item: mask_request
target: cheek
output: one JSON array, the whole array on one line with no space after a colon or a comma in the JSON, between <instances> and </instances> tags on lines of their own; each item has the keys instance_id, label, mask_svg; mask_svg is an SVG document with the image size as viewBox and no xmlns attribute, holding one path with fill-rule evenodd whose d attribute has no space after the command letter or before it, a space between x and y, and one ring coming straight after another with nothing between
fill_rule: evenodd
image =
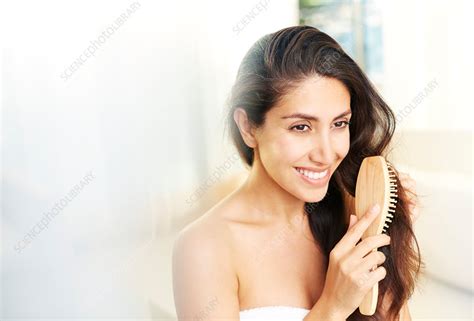
<instances>
[{"instance_id":1,"label":"cheek","mask_svg":"<svg viewBox=\"0 0 474 321\"><path fill-rule=\"evenodd\" d=\"M304 138L282 132L278 134L268 135L265 139L265 144L261 145L260 154L263 163L268 166L275 167L287 166L299 161L303 157L314 147L314 141L309 138ZM331 141L331 147L332 151L335 155L335 161L340 162L348 153L350 145L350 140L349 131L342 133L335 133Z\"/></svg>"},{"instance_id":2,"label":"cheek","mask_svg":"<svg viewBox=\"0 0 474 321\"><path fill-rule=\"evenodd\" d=\"M282 133L278 138L273 141L272 147L275 152L276 157L278 162L280 166L284 165L288 165L288 163L293 163L301 158L306 152L308 150L305 141L300 138L294 136L286 133Z\"/></svg>"},{"instance_id":3,"label":"cheek","mask_svg":"<svg viewBox=\"0 0 474 321\"><path fill-rule=\"evenodd\" d=\"M264 143L260 145L260 154L261 160L265 167L272 172L276 172L276 176L280 171L271 170L277 168L288 167L288 164L292 164L302 156L305 152L304 144L285 132L279 132L272 135L268 135L263 139Z\"/></svg>"},{"instance_id":4,"label":"cheek","mask_svg":"<svg viewBox=\"0 0 474 321\"><path fill-rule=\"evenodd\" d=\"M335 153L336 154L339 161L343 161L341 160L346 157L349 151L350 145L350 135L348 130L340 135L335 137L333 144L334 149Z\"/></svg>"}]
</instances>

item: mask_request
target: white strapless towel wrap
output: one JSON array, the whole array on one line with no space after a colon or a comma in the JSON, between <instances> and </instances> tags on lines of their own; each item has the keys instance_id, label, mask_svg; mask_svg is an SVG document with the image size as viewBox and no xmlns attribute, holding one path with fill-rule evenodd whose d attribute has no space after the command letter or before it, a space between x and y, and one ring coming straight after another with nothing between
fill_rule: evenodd
<instances>
[{"instance_id":1,"label":"white strapless towel wrap","mask_svg":"<svg viewBox=\"0 0 474 321\"><path fill-rule=\"evenodd\" d=\"M310 310L303 308L298 307L282 306L263 306L265 307L260 307L248 309L240 311L240 320L245 321L302 321L304 317L308 314Z\"/></svg>"}]
</instances>

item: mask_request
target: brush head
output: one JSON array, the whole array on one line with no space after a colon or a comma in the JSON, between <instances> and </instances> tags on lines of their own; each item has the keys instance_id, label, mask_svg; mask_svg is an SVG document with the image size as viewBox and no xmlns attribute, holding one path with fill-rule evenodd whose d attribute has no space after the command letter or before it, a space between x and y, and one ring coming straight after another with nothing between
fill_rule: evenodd
<instances>
[{"instance_id":1,"label":"brush head","mask_svg":"<svg viewBox=\"0 0 474 321\"><path fill-rule=\"evenodd\" d=\"M363 217L372 206L378 203L381 209L379 214L373 221L363 234L362 239L383 233L388 234L389 225L392 221L395 211L397 200L397 182L396 175L391 164L386 161L383 156L372 156L364 158L359 171L356 185L355 206L356 215L359 219ZM359 311L364 315L373 315L376 311L378 299L378 282L372 288L365 296L359 307ZM378 266L374 266L371 271L375 270ZM373 249L372 252L376 251L378 249Z\"/></svg>"},{"instance_id":2,"label":"brush head","mask_svg":"<svg viewBox=\"0 0 474 321\"><path fill-rule=\"evenodd\" d=\"M356 184L355 207L356 214L359 219L363 217L370 208L377 203L381 206L380 214L367 229L361 239L371 236L383 233L388 234L389 225L392 221L395 211L397 200L397 184L396 175L391 164L381 156L372 156L364 158L359 171Z\"/></svg>"}]
</instances>

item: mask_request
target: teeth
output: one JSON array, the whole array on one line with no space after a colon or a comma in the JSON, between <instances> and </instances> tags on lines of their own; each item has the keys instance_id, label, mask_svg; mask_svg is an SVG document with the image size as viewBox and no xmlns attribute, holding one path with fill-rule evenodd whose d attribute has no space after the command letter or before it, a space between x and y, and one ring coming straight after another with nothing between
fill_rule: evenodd
<instances>
[{"instance_id":1,"label":"teeth","mask_svg":"<svg viewBox=\"0 0 474 321\"><path fill-rule=\"evenodd\" d=\"M306 170L304 170L297 168L297 171L302 174L312 179L319 179L327 175L328 170L326 170L322 172L314 172Z\"/></svg>"}]
</instances>

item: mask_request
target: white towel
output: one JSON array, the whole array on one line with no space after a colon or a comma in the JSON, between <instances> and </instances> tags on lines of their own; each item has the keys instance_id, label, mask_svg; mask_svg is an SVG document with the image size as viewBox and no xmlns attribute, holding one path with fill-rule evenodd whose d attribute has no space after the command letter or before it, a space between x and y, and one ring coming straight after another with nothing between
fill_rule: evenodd
<instances>
[{"instance_id":1,"label":"white towel","mask_svg":"<svg viewBox=\"0 0 474 321\"><path fill-rule=\"evenodd\" d=\"M240 320L245 321L302 321L304 317L311 311L305 308L285 306L263 306L265 307L260 307L248 309L240 311Z\"/></svg>"}]
</instances>

